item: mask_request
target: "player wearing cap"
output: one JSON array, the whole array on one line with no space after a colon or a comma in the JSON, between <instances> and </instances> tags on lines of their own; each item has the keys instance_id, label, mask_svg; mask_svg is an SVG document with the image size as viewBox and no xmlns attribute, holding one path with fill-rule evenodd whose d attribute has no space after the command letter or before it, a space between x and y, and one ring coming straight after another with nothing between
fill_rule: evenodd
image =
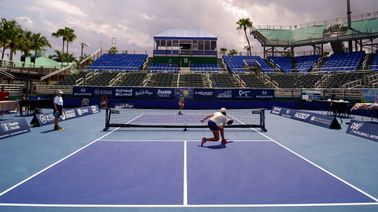
<instances>
[{"instance_id":1,"label":"player wearing cap","mask_svg":"<svg viewBox=\"0 0 378 212\"><path fill-rule=\"evenodd\" d=\"M205 117L201 122L203 122L208 119L208 125L209 129L213 132L214 137L210 138L205 138L205 137L202 139L201 146L207 142L205 141L218 141L219 139L219 133L222 139L221 141L223 145L224 144L228 143L224 136L224 125L231 122L230 121L226 115L226 108L221 108L219 112L216 112Z\"/></svg>"},{"instance_id":2,"label":"player wearing cap","mask_svg":"<svg viewBox=\"0 0 378 212\"><path fill-rule=\"evenodd\" d=\"M62 114L63 116L63 99L62 97L63 91L59 89L57 90L56 91L56 96L54 98L54 118L55 116L54 123L54 130L63 130L63 128L59 126L59 119Z\"/></svg>"}]
</instances>

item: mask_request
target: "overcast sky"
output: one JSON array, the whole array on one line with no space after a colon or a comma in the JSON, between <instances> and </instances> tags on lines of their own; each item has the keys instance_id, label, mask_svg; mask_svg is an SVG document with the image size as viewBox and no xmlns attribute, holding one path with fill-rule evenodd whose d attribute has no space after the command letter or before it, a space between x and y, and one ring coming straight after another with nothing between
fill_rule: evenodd
<instances>
[{"instance_id":1,"label":"overcast sky","mask_svg":"<svg viewBox=\"0 0 378 212\"><path fill-rule=\"evenodd\" d=\"M91 53L102 45L104 49L109 49L112 44L112 38L116 38L117 49L122 50L135 51L139 53L153 50L153 36L169 29L202 29L218 37L218 47L234 48L240 52L246 44L244 34L236 30L236 22L241 18L250 18L254 25L276 25L291 26L340 17L346 17L346 0L79 0L0 0L0 16L9 19L15 19L26 29L36 32L40 32L48 38L54 49L61 50L61 40L51 37L51 33L66 26L75 29L78 39L69 47L77 57L80 53L80 43L84 42L90 45L85 51ZM370 12L378 11L378 0L351 0L353 15ZM258 42L252 41L253 51L258 52L262 51Z\"/></svg>"}]
</instances>

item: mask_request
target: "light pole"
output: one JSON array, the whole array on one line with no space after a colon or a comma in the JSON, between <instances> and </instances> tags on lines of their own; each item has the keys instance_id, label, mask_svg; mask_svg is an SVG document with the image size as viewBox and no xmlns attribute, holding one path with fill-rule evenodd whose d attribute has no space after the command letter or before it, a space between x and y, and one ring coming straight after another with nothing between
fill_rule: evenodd
<instances>
[{"instance_id":1,"label":"light pole","mask_svg":"<svg viewBox=\"0 0 378 212\"><path fill-rule=\"evenodd\" d=\"M80 58L82 61L83 57L83 53L84 47L88 47L89 45L86 43L82 42L81 45L81 56Z\"/></svg>"}]
</instances>

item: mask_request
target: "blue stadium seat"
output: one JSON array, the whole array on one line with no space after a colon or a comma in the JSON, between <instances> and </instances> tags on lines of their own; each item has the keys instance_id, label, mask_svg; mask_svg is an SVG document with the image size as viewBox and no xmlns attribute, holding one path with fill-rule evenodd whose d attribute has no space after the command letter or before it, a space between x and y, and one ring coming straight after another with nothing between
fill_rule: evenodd
<instances>
[{"instance_id":1,"label":"blue stadium seat","mask_svg":"<svg viewBox=\"0 0 378 212\"><path fill-rule=\"evenodd\" d=\"M286 73L291 72L292 72L293 68L292 59L291 57L268 57L269 60L274 64L282 71Z\"/></svg>"},{"instance_id":2,"label":"blue stadium seat","mask_svg":"<svg viewBox=\"0 0 378 212\"><path fill-rule=\"evenodd\" d=\"M172 64L164 63L153 63L149 66L149 70L155 72L176 72L180 70L179 66L178 64L170 63Z\"/></svg>"},{"instance_id":3,"label":"blue stadium seat","mask_svg":"<svg viewBox=\"0 0 378 212\"><path fill-rule=\"evenodd\" d=\"M257 56L224 56L223 58L230 72L237 72L241 73L245 72L244 66L245 68L245 63L243 62L247 62L249 66L253 65L257 65L263 72L272 72L274 71L273 68L268 65L261 57Z\"/></svg>"},{"instance_id":4,"label":"blue stadium seat","mask_svg":"<svg viewBox=\"0 0 378 212\"><path fill-rule=\"evenodd\" d=\"M92 70L105 70L118 71L122 70L129 71L137 71L141 69L148 56L147 54L104 54L91 64L87 69Z\"/></svg>"},{"instance_id":5,"label":"blue stadium seat","mask_svg":"<svg viewBox=\"0 0 378 212\"><path fill-rule=\"evenodd\" d=\"M221 66L220 68L219 64L198 64L195 63L191 64L191 71L198 72L219 72L221 70Z\"/></svg>"},{"instance_id":6,"label":"blue stadium seat","mask_svg":"<svg viewBox=\"0 0 378 212\"><path fill-rule=\"evenodd\" d=\"M307 72L311 71L314 65L320 60L321 56L319 55L311 55L307 56L301 56L295 57L296 65L296 70L300 72Z\"/></svg>"},{"instance_id":7,"label":"blue stadium seat","mask_svg":"<svg viewBox=\"0 0 378 212\"><path fill-rule=\"evenodd\" d=\"M320 71L352 71L357 70L358 66L362 63L361 62L366 54L363 52L353 52L351 53L347 53L335 54L331 55L321 68Z\"/></svg>"},{"instance_id":8,"label":"blue stadium seat","mask_svg":"<svg viewBox=\"0 0 378 212\"><path fill-rule=\"evenodd\" d=\"M370 69L374 71L378 71L378 52L376 52L374 56L374 58L371 66Z\"/></svg>"}]
</instances>

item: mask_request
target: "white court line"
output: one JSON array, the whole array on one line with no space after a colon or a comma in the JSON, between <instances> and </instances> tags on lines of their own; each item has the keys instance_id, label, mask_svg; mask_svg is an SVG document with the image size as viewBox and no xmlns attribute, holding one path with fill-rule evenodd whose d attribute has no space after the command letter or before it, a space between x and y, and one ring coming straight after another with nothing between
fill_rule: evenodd
<instances>
[{"instance_id":1,"label":"white court line","mask_svg":"<svg viewBox=\"0 0 378 212\"><path fill-rule=\"evenodd\" d=\"M104 204L34 204L12 203L0 203L0 206L15 207L44 207L67 208L265 208L288 207L326 207L349 206L378 206L378 202L374 202L370 203L317 203L309 204L311 203L299 204L217 204L211 205L213 204L195 205L128 205L116 204L112 205Z\"/></svg>"},{"instance_id":2,"label":"white court line","mask_svg":"<svg viewBox=\"0 0 378 212\"><path fill-rule=\"evenodd\" d=\"M183 182L183 206L187 206L188 204L188 196L187 181L188 183L187 176L187 141L184 141L184 165Z\"/></svg>"},{"instance_id":3,"label":"white court line","mask_svg":"<svg viewBox=\"0 0 378 212\"><path fill-rule=\"evenodd\" d=\"M146 140L139 140L135 139L131 140L117 139L105 139L100 142L126 142L124 143L131 142L199 142L199 143L201 142L200 139L196 140L178 140L180 139L172 140L164 140L158 139L154 140L150 139ZM248 143L263 142L272 142L272 140L265 139L263 140L231 140L229 141L236 142L244 142Z\"/></svg>"},{"instance_id":4,"label":"white court line","mask_svg":"<svg viewBox=\"0 0 378 212\"><path fill-rule=\"evenodd\" d=\"M333 177L347 185L352 188L363 194L378 203L378 199L359 188L353 185L345 180L341 178L329 171L313 162L299 154L287 147L283 145L266 135L253 128L249 128L256 132L280 146L288 151L304 160L319 169ZM244 123L237 119L233 117L236 120L244 124Z\"/></svg>"},{"instance_id":5,"label":"white court line","mask_svg":"<svg viewBox=\"0 0 378 212\"><path fill-rule=\"evenodd\" d=\"M93 144L117 130L119 129L119 127L114 129L108 133L98 138L84 146L68 155L43 169L34 174L18 183L11 187L0 193L0 197L12 190L23 184L28 181L42 173L49 169L65 160L79 152ZM128 123L141 116L142 114L127 122Z\"/></svg>"},{"instance_id":6,"label":"white court line","mask_svg":"<svg viewBox=\"0 0 378 212\"><path fill-rule=\"evenodd\" d=\"M84 149L98 141L105 137L113 132L119 128L116 128L110 132L100 137L86 145L77 150L63 158L50 165L34 174L18 183L15 185L7 189L1 193L0 192L0 197L12 190L21 185L45 171L60 163L68 158Z\"/></svg>"}]
</instances>

